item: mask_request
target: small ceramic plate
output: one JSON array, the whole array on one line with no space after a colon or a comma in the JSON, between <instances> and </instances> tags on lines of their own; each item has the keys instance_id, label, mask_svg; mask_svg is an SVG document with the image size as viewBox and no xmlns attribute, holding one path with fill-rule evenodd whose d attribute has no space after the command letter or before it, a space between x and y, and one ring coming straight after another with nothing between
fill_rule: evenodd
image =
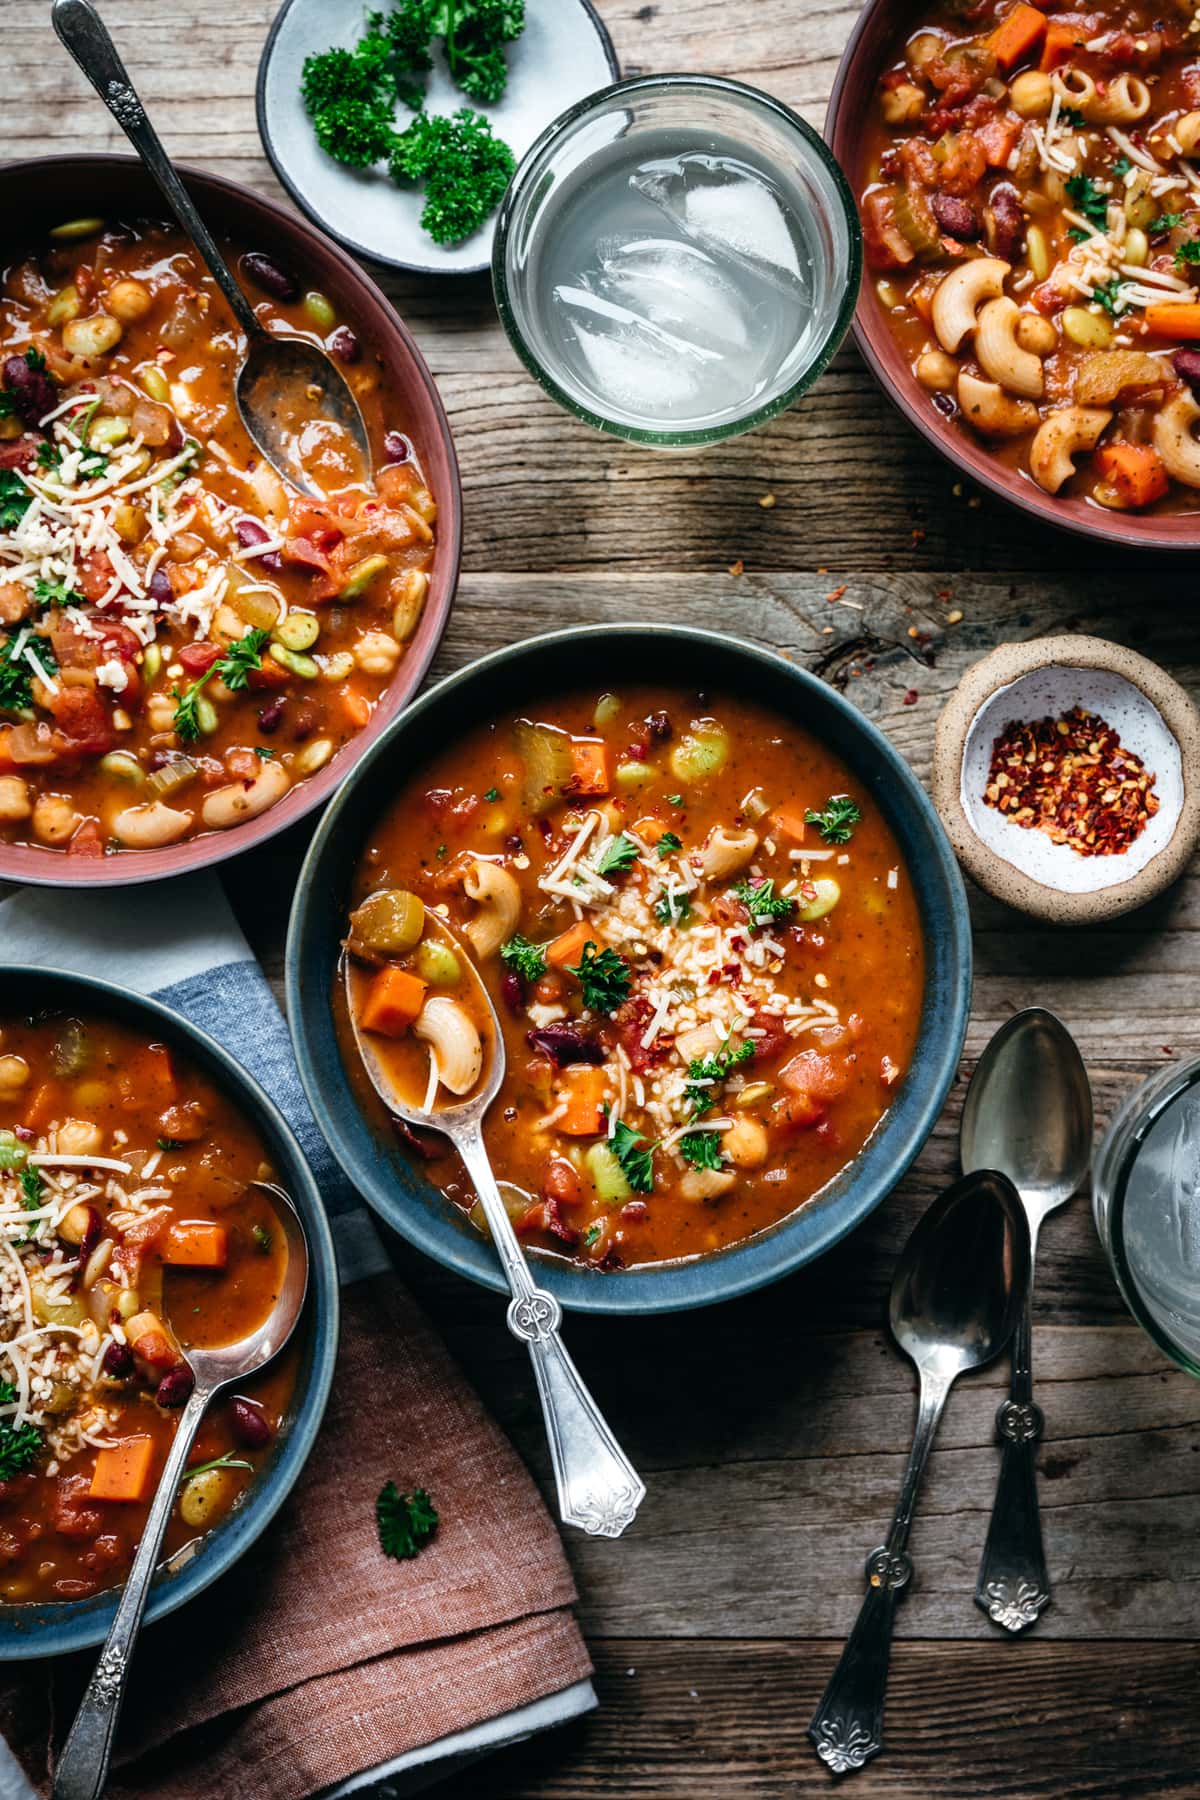
<instances>
[{"instance_id":1,"label":"small ceramic plate","mask_svg":"<svg viewBox=\"0 0 1200 1800\"><path fill-rule=\"evenodd\" d=\"M352 48L364 31L364 0L284 0L264 48L257 83L257 118L263 146L278 178L298 206L317 224L352 251L387 267L430 273L479 273L490 268L495 215L473 236L454 246L439 247L420 227L421 189L400 189L379 170L356 171L334 161L318 145L299 93L305 58L335 46ZM611 40L588 0L526 0L526 25L521 37L507 48L509 83L500 104L480 107L453 84L438 51L427 85L427 110L442 113L468 106L485 113L519 160L548 124L574 103L620 76ZM401 128L407 115L401 106L396 117Z\"/></svg>"},{"instance_id":2,"label":"small ceramic plate","mask_svg":"<svg viewBox=\"0 0 1200 1800\"><path fill-rule=\"evenodd\" d=\"M1126 648L1095 638L1063 636L1001 646L969 671L942 712L935 743L933 785L935 802L962 864L979 884L1005 902L1035 916L1059 923L1087 922L1115 916L1145 902L1177 877L1200 836L1200 717L1185 691L1158 666ZM985 802L993 745L1009 723L1061 717L1076 706L1103 719L1153 776L1158 810L1128 848L1121 854L1084 856L1038 829L1018 825Z\"/></svg>"}]
</instances>

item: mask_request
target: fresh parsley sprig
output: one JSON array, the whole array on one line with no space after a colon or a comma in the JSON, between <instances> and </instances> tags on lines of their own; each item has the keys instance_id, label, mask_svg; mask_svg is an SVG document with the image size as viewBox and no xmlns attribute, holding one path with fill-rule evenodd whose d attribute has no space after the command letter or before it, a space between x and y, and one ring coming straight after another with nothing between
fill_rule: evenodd
<instances>
[{"instance_id":1,"label":"fresh parsley sprig","mask_svg":"<svg viewBox=\"0 0 1200 1800\"><path fill-rule=\"evenodd\" d=\"M567 965L567 971L579 980L583 993L584 1005L593 1012L611 1014L628 998L632 980L629 966L623 957L609 947L599 952L595 943L589 939L584 945L579 964L574 966Z\"/></svg>"},{"instance_id":2,"label":"fresh parsley sprig","mask_svg":"<svg viewBox=\"0 0 1200 1800\"><path fill-rule=\"evenodd\" d=\"M58 608L84 605L84 597L64 582L53 582L39 577L34 584L34 598L38 606Z\"/></svg>"},{"instance_id":3,"label":"fresh parsley sprig","mask_svg":"<svg viewBox=\"0 0 1200 1800\"><path fill-rule=\"evenodd\" d=\"M656 1146L648 1142L644 1135L622 1121L617 1122L608 1144L616 1157L629 1185L635 1192L649 1194L654 1190L653 1154Z\"/></svg>"},{"instance_id":4,"label":"fresh parsley sprig","mask_svg":"<svg viewBox=\"0 0 1200 1800\"><path fill-rule=\"evenodd\" d=\"M1200 263L1200 240L1194 239L1177 246L1174 252L1173 259L1176 268L1181 270Z\"/></svg>"},{"instance_id":5,"label":"fresh parsley sprig","mask_svg":"<svg viewBox=\"0 0 1200 1800\"><path fill-rule=\"evenodd\" d=\"M0 531L12 531L18 526L32 502L32 493L15 470L0 470Z\"/></svg>"},{"instance_id":6,"label":"fresh parsley sprig","mask_svg":"<svg viewBox=\"0 0 1200 1800\"><path fill-rule=\"evenodd\" d=\"M230 644L226 652L181 694L176 689L171 690L177 701L173 722L174 733L184 742L195 742L201 731L196 702L206 684L216 676L233 693L247 688L250 673L262 668L262 654L270 639L270 632L257 628Z\"/></svg>"},{"instance_id":7,"label":"fresh parsley sprig","mask_svg":"<svg viewBox=\"0 0 1200 1800\"><path fill-rule=\"evenodd\" d=\"M503 965L531 983L539 979L546 971L546 961L543 947L535 944L520 934L516 934L500 947L500 955Z\"/></svg>"},{"instance_id":8,"label":"fresh parsley sprig","mask_svg":"<svg viewBox=\"0 0 1200 1800\"><path fill-rule=\"evenodd\" d=\"M837 794L829 797L823 810L807 809L805 815L805 822L817 827L822 838L827 844L842 845L850 841L854 828L861 820L861 812L856 802L846 794Z\"/></svg>"},{"instance_id":9,"label":"fresh parsley sprig","mask_svg":"<svg viewBox=\"0 0 1200 1800\"><path fill-rule=\"evenodd\" d=\"M44 1439L42 1431L29 1421L17 1427L9 1420L0 1421L0 1481L6 1481L24 1472L36 1459L43 1447ZM17 1390L11 1382L0 1379L0 1405L11 1405L17 1400Z\"/></svg>"},{"instance_id":10,"label":"fresh parsley sprig","mask_svg":"<svg viewBox=\"0 0 1200 1800\"><path fill-rule=\"evenodd\" d=\"M715 1084L722 1082L736 1066L752 1058L755 1052L754 1041L747 1039L736 1051L724 1048L701 1059L694 1059L689 1063L688 1080L684 1095L690 1118L699 1119L712 1110L716 1103Z\"/></svg>"},{"instance_id":11,"label":"fresh parsley sprig","mask_svg":"<svg viewBox=\"0 0 1200 1800\"><path fill-rule=\"evenodd\" d=\"M714 1130L696 1130L684 1134L678 1141L678 1147L685 1160L695 1169L718 1171L724 1166L719 1133Z\"/></svg>"},{"instance_id":12,"label":"fresh parsley sprig","mask_svg":"<svg viewBox=\"0 0 1200 1800\"><path fill-rule=\"evenodd\" d=\"M656 847L658 856L660 860L669 854L682 848L682 843L677 834L668 830L659 838Z\"/></svg>"},{"instance_id":13,"label":"fresh parsley sprig","mask_svg":"<svg viewBox=\"0 0 1200 1800\"><path fill-rule=\"evenodd\" d=\"M690 896L683 889L671 894L665 888L654 906L654 915L660 924L668 926L680 926L686 922L692 913Z\"/></svg>"},{"instance_id":14,"label":"fresh parsley sprig","mask_svg":"<svg viewBox=\"0 0 1200 1800\"><path fill-rule=\"evenodd\" d=\"M606 846L596 866L598 875L604 876L615 873L625 873L638 857L639 847L636 841L626 833L622 832L612 838Z\"/></svg>"},{"instance_id":15,"label":"fresh parsley sprig","mask_svg":"<svg viewBox=\"0 0 1200 1800\"><path fill-rule=\"evenodd\" d=\"M14 658L13 651L24 636L26 645L31 641L21 627L0 648L0 711L23 711L33 706L32 682L34 673L25 656L23 644L20 658ZM35 653L40 666L51 676L57 673L58 664L46 639L38 638Z\"/></svg>"},{"instance_id":16,"label":"fresh parsley sprig","mask_svg":"<svg viewBox=\"0 0 1200 1800\"><path fill-rule=\"evenodd\" d=\"M385 1554L397 1560L406 1560L415 1557L433 1535L439 1522L439 1516L427 1491L419 1486L407 1494L401 1493L394 1481L389 1480L380 1491L375 1504L376 1519L380 1545Z\"/></svg>"},{"instance_id":17,"label":"fresh parsley sprig","mask_svg":"<svg viewBox=\"0 0 1200 1800\"><path fill-rule=\"evenodd\" d=\"M783 920L794 910L795 902L793 898L774 894L774 878L763 878L758 880L746 879L736 884L732 891L733 895L744 905L749 915L752 928Z\"/></svg>"}]
</instances>

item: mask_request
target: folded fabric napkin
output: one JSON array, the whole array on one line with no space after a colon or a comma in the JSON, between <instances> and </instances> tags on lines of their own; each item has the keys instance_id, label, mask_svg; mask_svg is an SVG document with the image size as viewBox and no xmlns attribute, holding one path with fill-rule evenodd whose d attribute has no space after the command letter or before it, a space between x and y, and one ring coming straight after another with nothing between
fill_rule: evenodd
<instances>
[{"instance_id":1,"label":"folded fabric napkin","mask_svg":"<svg viewBox=\"0 0 1200 1800\"><path fill-rule=\"evenodd\" d=\"M134 1670L108 1794L121 1800L303 1800L311 1794L411 1794L486 1751L593 1707L589 1660L570 1609L575 1596L561 1544L529 1476L397 1279L371 1220L334 1165L304 1102L283 1019L213 875L171 882L169 908L160 888L93 894L25 890L0 903L0 944L4 960L84 972L157 996L218 1038L266 1088L289 1119L317 1176L331 1218L342 1285L342 1345L325 1424L298 1486L265 1535L231 1572L185 1609L146 1631ZM26 1666L0 1679L0 1727L16 1759L0 1769L0 1800L24 1800L46 1791L49 1748L64 1735L96 1653ZM435 1537L415 1560L398 1563L380 1553L374 1521L374 1497L388 1478L429 1488L442 1519Z\"/></svg>"}]
</instances>

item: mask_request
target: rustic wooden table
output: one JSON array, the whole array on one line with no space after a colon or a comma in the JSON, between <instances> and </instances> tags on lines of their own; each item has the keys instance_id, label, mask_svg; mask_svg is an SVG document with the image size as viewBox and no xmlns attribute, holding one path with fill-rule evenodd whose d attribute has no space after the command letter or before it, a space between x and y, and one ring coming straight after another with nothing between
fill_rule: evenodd
<instances>
[{"instance_id":1,"label":"rustic wooden table","mask_svg":"<svg viewBox=\"0 0 1200 1800\"><path fill-rule=\"evenodd\" d=\"M1080 628L1134 643L1196 689L1200 672L1183 572L1073 543L969 493L900 421L849 347L803 406L756 435L699 456L645 454L594 435L559 411L523 373L499 329L486 280L386 282L433 368L452 421L464 473L466 538L462 585L435 675L545 626L602 619L694 620L777 647L845 690L926 774L936 713L965 668L996 642ZM954 1172L962 1083L917 1168L867 1225L822 1264L750 1300L708 1313L626 1325L576 1318L570 1345L651 1489L633 1534L623 1542L569 1541L603 1705L586 1723L503 1757L441 1790L448 1800L581 1800L592 1794L744 1800L828 1792L804 1731L862 1597L862 1562L890 1513L910 1435L914 1384L882 1331L884 1297L897 1251L920 1212ZM862 1800L965 1800L965 1796L1196 1800L1200 1787L1200 1390L1162 1361L1125 1317L1081 1197L1047 1226L1039 1269L1035 1355L1047 1425L1040 1484L1055 1601L1031 1638L1001 1640L970 1598L997 1467L991 1425L1004 1374L995 1370L956 1391L932 1463L912 1542L917 1577L900 1613L884 1755L855 1781ZM963 1081L989 1034L1018 1007L1038 1001L1055 1009L1076 1033L1092 1072L1100 1119L1163 1062L1200 1051L1200 884L1194 874L1134 917L1070 935L1036 927L973 894L977 982ZM172 153L274 192L254 126L253 80L275 0L111 0L103 9ZM855 8L842 0L597 0L626 73L677 68L726 72L767 88L818 124ZM49 32L45 0L3 0L11 154L126 146ZM544 1481L543 1435L523 1356L509 1341L495 1300L398 1247L402 1267L486 1399ZM304 833L230 867L229 889L273 979Z\"/></svg>"}]
</instances>

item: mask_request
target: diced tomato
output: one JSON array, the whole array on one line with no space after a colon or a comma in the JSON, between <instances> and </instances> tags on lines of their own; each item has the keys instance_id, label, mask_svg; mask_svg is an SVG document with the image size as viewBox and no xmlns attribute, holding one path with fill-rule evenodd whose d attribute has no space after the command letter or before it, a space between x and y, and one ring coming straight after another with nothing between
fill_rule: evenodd
<instances>
[{"instance_id":1,"label":"diced tomato","mask_svg":"<svg viewBox=\"0 0 1200 1800\"><path fill-rule=\"evenodd\" d=\"M60 741L56 746L62 755L101 756L111 750L117 741L110 710L95 688L88 686L62 686L49 699L49 707L58 728L56 736Z\"/></svg>"},{"instance_id":2,"label":"diced tomato","mask_svg":"<svg viewBox=\"0 0 1200 1800\"><path fill-rule=\"evenodd\" d=\"M0 469L10 470L16 468L22 468L33 461L41 439L30 435L25 435L15 439L0 443Z\"/></svg>"},{"instance_id":3,"label":"diced tomato","mask_svg":"<svg viewBox=\"0 0 1200 1800\"><path fill-rule=\"evenodd\" d=\"M979 128L977 135L989 166L995 168L1005 168L1018 139L1022 128L1019 120L994 116Z\"/></svg>"},{"instance_id":4,"label":"diced tomato","mask_svg":"<svg viewBox=\"0 0 1200 1800\"><path fill-rule=\"evenodd\" d=\"M915 249L906 239L896 223L894 194L889 190L881 189L864 196L859 204L867 259L872 267L881 270L900 270L908 267L915 259Z\"/></svg>"},{"instance_id":5,"label":"diced tomato","mask_svg":"<svg viewBox=\"0 0 1200 1800\"><path fill-rule=\"evenodd\" d=\"M92 817L84 821L74 833L67 846L67 855L74 856L101 858L105 855L104 842L98 821Z\"/></svg>"},{"instance_id":6,"label":"diced tomato","mask_svg":"<svg viewBox=\"0 0 1200 1800\"><path fill-rule=\"evenodd\" d=\"M80 1474L66 1474L58 1477L55 1488L51 1514L52 1528L61 1536L73 1539L89 1539L98 1536L104 1522L103 1511L89 1501L90 1477Z\"/></svg>"},{"instance_id":7,"label":"diced tomato","mask_svg":"<svg viewBox=\"0 0 1200 1800\"><path fill-rule=\"evenodd\" d=\"M825 1112L824 1105L812 1095L804 1092L794 1092L781 1097L771 1108L771 1120L778 1127L785 1130L803 1130L819 1125L824 1118Z\"/></svg>"},{"instance_id":8,"label":"diced tomato","mask_svg":"<svg viewBox=\"0 0 1200 1800\"><path fill-rule=\"evenodd\" d=\"M75 587L88 601L97 602L111 589L116 578L113 566L105 550L96 549L77 559Z\"/></svg>"},{"instance_id":9,"label":"diced tomato","mask_svg":"<svg viewBox=\"0 0 1200 1800\"><path fill-rule=\"evenodd\" d=\"M844 1092L848 1084L848 1076L845 1066L832 1057L810 1048L797 1053L779 1072L778 1079L791 1093L808 1095L820 1102L834 1099Z\"/></svg>"},{"instance_id":10,"label":"diced tomato","mask_svg":"<svg viewBox=\"0 0 1200 1800\"><path fill-rule=\"evenodd\" d=\"M183 646L175 652L177 659L187 673L194 679L203 675L221 658L223 651L220 645L207 641L198 641Z\"/></svg>"}]
</instances>

